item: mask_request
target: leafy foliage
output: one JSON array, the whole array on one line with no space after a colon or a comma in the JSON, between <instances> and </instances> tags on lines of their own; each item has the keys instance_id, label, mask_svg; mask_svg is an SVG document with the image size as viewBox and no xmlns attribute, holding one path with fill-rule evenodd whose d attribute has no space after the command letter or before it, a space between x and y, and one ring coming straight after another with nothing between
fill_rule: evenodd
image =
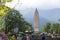
<instances>
[{"instance_id":1,"label":"leafy foliage","mask_svg":"<svg viewBox=\"0 0 60 40\"><path fill-rule=\"evenodd\" d=\"M0 5L5 5L7 1L8 2L11 2L13 0L0 0Z\"/></svg>"},{"instance_id":2,"label":"leafy foliage","mask_svg":"<svg viewBox=\"0 0 60 40\"><path fill-rule=\"evenodd\" d=\"M2 5L0 5L0 30L3 29L5 30L5 24L4 26L5 21L4 20L7 13L10 9L9 7Z\"/></svg>"},{"instance_id":3,"label":"leafy foliage","mask_svg":"<svg viewBox=\"0 0 60 40\"><path fill-rule=\"evenodd\" d=\"M0 19L0 25L2 25L2 19Z\"/></svg>"},{"instance_id":4,"label":"leafy foliage","mask_svg":"<svg viewBox=\"0 0 60 40\"><path fill-rule=\"evenodd\" d=\"M50 26L49 23L47 23L42 30L42 32L50 32L51 33L55 32L56 33L60 33L60 24L58 23L50 23Z\"/></svg>"},{"instance_id":5,"label":"leafy foliage","mask_svg":"<svg viewBox=\"0 0 60 40\"><path fill-rule=\"evenodd\" d=\"M31 25L29 23L25 21L21 14L20 14L20 12L17 11L9 8L10 8L4 5L6 4L6 2L11 2L12 0L0 0L0 17L4 17L4 18L2 18L2 19L0 18L1 20L0 20L0 25L2 25L2 19L4 19L5 20L5 26L2 27L2 26L0 27L1 30L1 28L7 31L13 31L14 28L17 27L19 28L19 31L21 31L21 32L25 32L25 30L28 30L28 31L32 30L32 28ZM4 18L5 18L5 19ZM4 23L4 22L3 23ZM6 29L5 29L6 28Z\"/></svg>"},{"instance_id":6,"label":"leafy foliage","mask_svg":"<svg viewBox=\"0 0 60 40\"><path fill-rule=\"evenodd\" d=\"M7 2L11 2L13 0L7 0Z\"/></svg>"},{"instance_id":7,"label":"leafy foliage","mask_svg":"<svg viewBox=\"0 0 60 40\"><path fill-rule=\"evenodd\" d=\"M52 24L48 22L44 27L42 31L45 32L49 32L51 25Z\"/></svg>"},{"instance_id":8,"label":"leafy foliage","mask_svg":"<svg viewBox=\"0 0 60 40\"><path fill-rule=\"evenodd\" d=\"M0 16L5 16L8 11L9 9L10 11L10 8L6 6L2 5L0 7Z\"/></svg>"},{"instance_id":9,"label":"leafy foliage","mask_svg":"<svg viewBox=\"0 0 60 40\"><path fill-rule=\"evenodd\" d=\"M6 24L5 22L6 26L7 27L9 28L7 28L9 32L10 31L12 30L12 32L14 28L17 27L19 28L19 31L24 32L26 31L24 30L31 30L32 27L31 26L28 22L26 22L20 13L21 12L19 12L16 10L11 10L7 13L6 20L5 18Z\"/></svg>"}]
</instances>

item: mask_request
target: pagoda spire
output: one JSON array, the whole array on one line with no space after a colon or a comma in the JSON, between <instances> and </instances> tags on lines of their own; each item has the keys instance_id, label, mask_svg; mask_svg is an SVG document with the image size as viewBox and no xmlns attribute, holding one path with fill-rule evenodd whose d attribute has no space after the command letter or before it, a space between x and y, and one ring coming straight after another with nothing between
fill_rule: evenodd
<instances>
[{"instance_id":1,"label":"pagoda spire","mask_svg":"<svg viewBox=\"0 0 60 40\"><path fill-rule=\"evenodd\" d=\"M39 14L37 8L36 9L34 15L34 32L37 33L39 32Z\"/></svg>"}]
</instances>

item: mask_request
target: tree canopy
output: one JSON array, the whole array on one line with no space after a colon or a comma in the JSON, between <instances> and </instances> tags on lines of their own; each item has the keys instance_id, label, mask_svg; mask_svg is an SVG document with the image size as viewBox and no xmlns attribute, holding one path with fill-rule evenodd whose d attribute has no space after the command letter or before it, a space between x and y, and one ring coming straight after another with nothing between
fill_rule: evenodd
<instances>
[{"instance_id":1,"label":"tree canopy","mask_svg":"<svg viewBox=\"0 0 60 40\"><path fill-rule=\"evenodd\" d=\"M60 33L60 23L47 23L42 30L42 32L47 32L54 33L52 32L59 33Z\"/></svg>"},{"instance_id":2,"label":"tree canopy","mask_svg":"<svg viewBox=\"0 0 60 40\"><path fill-rule=\"evenodd\" d=\"M5 6L6 2L11 2L13 0L0 0L0 28L3 26L1 26L4 22L5 24L3 28L5 31L13 31L14 28L18 27L20 32L25 32L26 30L31 31L32 29L32 28L31 24L30 24L24 20L24 19L20 13L20 12L14 9L8 8L10 7ZM3 20L5 21L2 21Z\"/></svg>"},{"instance_id":3,"label":"tree canopy","mask_svg":"<svg viewBox=\"0 0 60 40\"><path fill-rule=\"evenodd\" d=\"M8 2L11 2L13 0L0 0L0 5L5 5L7 1Z\"/></svg>"},{"instance_id":4,"label":"tree canopy","mask_svg":"<svg viewBox=\"0 0 60 40\"><path fill-rule=\"evenodd\" d=\"M11 10L7 13L6 17L5 21L6 21L5 25L6 23L6 27L8 27L8 31L10 31L14 29L16 27L20 28L19 29L19 31L24 32L26 31L24 30L30 30L28 31L32 30L32 29L31 25L27 22L26 22L22 16L19 11L15 10Z\"/></svg>"},{"instance_id":5,"label":"tree canopy","mask_svg":"<svg viewBox=\"0 0 60 40\"><path fill-rule=\"evenodd\" d=\"M51 23L49 22L45 25L44 26L44 27L42 31L45 32L49 32L50 26L51 28Z\"/></svg>"},{"instance_id":6,"label":"tree canopy","mask_svg":"<svg viewBox=\"0 0 60 40\"><path fill-rule=\"evenodd\" d=\"M5 17L7 13L10 9L10 8L4 5L0 5L0 30L3 29L5 29L5 23L4 25L5 21Z\"/></svg>"},{"instance_id":7,"label":"tree canopy","mask_svg":"<svg viewBox=\"0 0 60 40\"><path fill-rule=\"evenodd\" d=\"M1 5L0 8L0 16L5 16L10 9L10 8L4 5Z\"/></svg>"}]
</instances>

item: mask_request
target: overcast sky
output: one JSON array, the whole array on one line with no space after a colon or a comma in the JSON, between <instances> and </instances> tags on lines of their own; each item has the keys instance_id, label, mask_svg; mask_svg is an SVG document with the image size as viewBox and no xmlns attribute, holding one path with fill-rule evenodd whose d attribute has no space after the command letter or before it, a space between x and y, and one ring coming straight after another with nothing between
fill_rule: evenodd
<instances>
[{"instance_id":1,"label":"overcast sky","mask_svg":"<svg viewBox=\"0 0 60 40\"><path fill-rule=\"evenodd\" d=\"M23 4L19 4L17 5L15 4L19 1L18 0L14 0L10 3L5 4L12 8L16 5L16 7L25 8L34 8L47 9L51 9L56 8L60 8L60 0L20 0L20 2L18 2Z\"/></svg>"},{"instance_id":2,"label":"overcast sky","mask_svg":"<svg viewBox=\"0 0 60 40\"><path fill-rule=\"evenodd\" d=\"M38 9L41 9L39 10L40 16L44 17L45 18L49 20L57 20L60 19L60 9L59 8L60 8L60 0L21 0L19 1L19 4L17 4L18 0L13 0L11 3L6 3L6 5L12 8L15 6L16 9L19 9L22 14L25 15L29 13L30 16L30 13L32 12L32 9L31 8L35 8L35 9L38 8ZM40 11L40 10L44 10L44 11ZM30 9L27 9L27 8L30 8ZM58 8L57 10L55 8ZM23 9L24 11L21 11ZM53 10L54 8L55 10ZM47 14L46 16L45 14ZM17 5L16 4L17 4ZM26 9L26 10L25 10ZM30 9L31 9L31 10ZM33 12L34 12L34 11Z\"/></svg>"}]
</instances>

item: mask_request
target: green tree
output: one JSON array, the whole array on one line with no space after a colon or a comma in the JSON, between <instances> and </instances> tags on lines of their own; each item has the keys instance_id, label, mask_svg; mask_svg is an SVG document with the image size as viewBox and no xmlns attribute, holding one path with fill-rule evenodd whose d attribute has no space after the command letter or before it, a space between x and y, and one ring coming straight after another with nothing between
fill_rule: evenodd
<instances>
[{"instance_id":1,"label":"green tree","mask_svg":"<svg viewBox=\"0 0 60 40\"><path fill-rule=\"evenodd\" d=\"M1 5L0 8L0 16L5 16L10 9L10 8L4 5Z\"/></svg>"},{"instance_id":2,"label":"green tree","mask_svg":"<svg viewBox=\"0 0 60 40\"><path fill-rule=\"evenodd\" d=\"M31 24L29 24L29 23L25 21L23 25L24 29L24 31L29 30L27 31L32 31L33 30Z\"/></svg>"},{"instance_id":3,"label":"green tree","mask_svg":"<svg viewBox=\"0 0 60 40\"><path fill-rule=\"evenodd\" d=\"M5 29L5 24L4 26L5 20L4 22L6 14L10 9L9 7L5 6L6 2L11 2L13 0L0 0L0 30L3 29Z\"/></svg>"},{"instance_id":4,"label":"green tree","mask_svg":"<svg viewBox=\"0 0 60 40\"><path fill-rule=\"evenodd\" d=\"M10 9L9 7L2 5L0 7L0 30L3 29L5 29L5 17L7 13Z\"/></svg>"},{"instance_id":5,"label":"green tree","mask_svg":"<svg viewBox=\"0 0 60 40\"><path fill-rule=\"evenodd\" d=\"M52 34L55 29L56 31L56 25L57 27L56 23L53 23L51 26L50 31Z\"/></svg>"},{"instance_id":6,"label":"green tree","mask_svg":"<svg viewBox=\"0 0 60 40\"><path fill-rule=\"evenodd\" d=\"M50 23L46 24L46 27L45 25L42 31L43 32L47 32L54 33L52 32L59 33L60 33L60 24L58 23L51 23L49 24ZM51 24L51 25L50 26L50 24Z\"/></svg>"},{"instance_id":7,"label":"green tree","mask_svg":"<svg viewBox=\"0 0 60 40\"><path fill-rule=\"evenodd\" d=\"M53 23L50 29L51 30L49 31L53 33L54 29L56 33L60 33L58 32L59 30L60 24L58 23Z\"/></svg>"},{"instance_id":8,"label":"green tree","mask_svg":"<svg viewBox=\"0 0 60 40\"><path fill-rule=\"evenodd\" d=\"M5 5L7 1L8 2L11 2L13 0L0 0L0 5Z\"/></svg>"},{"instance_id":9,"label":"green tree","mask_svg":"<svg viewBox=\"0 0 60 40\"><path fill-rule=\"evenodd\" d=\"M8 31L10 31L14 29L16 27L20 28L19 29L19 31L24 32L26 31L24 30L31 30L32 27L31 26L28 22L26 22L22 16L19 11L12 9L14 10L11 10L7 13L5 21L7 22L5 23Z\"/></svg>"},{"instance_id":10,"label":"green tree","mask_svg":"<svg viewBox=\"0 0 60 40\"><path fill-rule=\"evenodd\" d=\"M42 30L42 32L50 32L51 24L49 21L44 27Z\"/></svg>"},{"instance_id":11,"label":"green tree","mask_svg":"<svg viewBox=\"0 0 60 40\"><path fill-rule=\"evenodd\" d=\"M58 33L60 33L60 25L58 28Z\"/></svg>"}]
</instances>

